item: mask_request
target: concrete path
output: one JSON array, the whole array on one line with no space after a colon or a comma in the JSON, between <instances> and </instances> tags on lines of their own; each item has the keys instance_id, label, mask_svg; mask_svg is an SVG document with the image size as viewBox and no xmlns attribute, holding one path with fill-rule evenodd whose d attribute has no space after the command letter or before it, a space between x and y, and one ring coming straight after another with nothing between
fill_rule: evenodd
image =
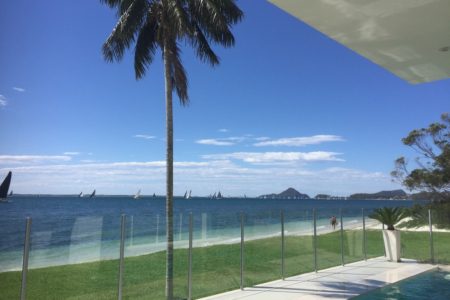
<instances>
[{"instance_id":1,"label":"concrete path","mask_svg":"<svg viewBox=\"0 0 450 300\"><path fill-rule=\"evenodd\" d=\"M204 298L201 300L230 300L234 299L253 300L281 300L336 299L347 299L374 289L418 274L437 267L429 264L420 264L413 260L404 259L401 263L388 262L385 257L381 257L323 270L316 273L308 273L251 287L245 288L243 291L237 290Z\"/></svg>"}]
</instances>

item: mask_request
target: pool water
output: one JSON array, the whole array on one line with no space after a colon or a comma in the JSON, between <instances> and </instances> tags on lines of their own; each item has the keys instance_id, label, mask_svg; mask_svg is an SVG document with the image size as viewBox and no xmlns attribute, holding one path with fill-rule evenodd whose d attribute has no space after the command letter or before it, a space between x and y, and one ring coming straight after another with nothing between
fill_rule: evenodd
<instances>
[{"instance_id":1,"label":"pool water","mask_svg":"<svg viewBox=\"0 0 450 300\"><path fill-rule=\"evenodd\" d=\"M392 300L396 299L407 300L421 299L444 300L450 300L450 272L439 270L433 270L398 282L359 296L351 298L355 300L374 300L383 299Z\"/></svg>"}]
</instances>

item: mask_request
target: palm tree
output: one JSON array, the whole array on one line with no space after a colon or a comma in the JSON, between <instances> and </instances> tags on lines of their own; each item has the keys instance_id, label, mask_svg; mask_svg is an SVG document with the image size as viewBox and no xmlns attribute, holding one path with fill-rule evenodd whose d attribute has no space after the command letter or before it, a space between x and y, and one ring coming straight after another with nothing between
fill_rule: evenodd
<instances>
[{"instance_id":1,"label":"palm tree","mask_svg":"<svg viewBox=\"0 0 450 300\"><path fill-rule=\"evenodd\" d=\"M399 207L382 207L384 208L379 208L375 209L371 215L369 215L369 218L374 219L378 221L383 224L387 225L387 230L395 230L394 225L398 223L402 220L409 216L408 211L403 208Z\"/></svg>"},{"instance_id":2,"label":"palm tree","mask_svg":"<svg viewBox=\"0 0 450 300\"><path fill-rule=\"evenodd\" d=\"M118 21L110 35L105 42L102 49L104 58L109 62L122 60L125 50L134 45L134 66L136 79L142 78L154 58L157 51L161 49L164 65L166 112L166 135L167 139L166 158L166 192L166 226L167 240L166 263L166 299L173 299L173 124L172 95L175 90L182 105L188 104L189 100L187 89L188 79L180 57L180 43L186 43L194 48L199 59L213 66L219 64L219 59L210 46L211 42L226 47L233 47L235 40L230 28L243 18L243 12L239 9L234 0L99 0L117 11Z\"/></svg>"}]
</instances>

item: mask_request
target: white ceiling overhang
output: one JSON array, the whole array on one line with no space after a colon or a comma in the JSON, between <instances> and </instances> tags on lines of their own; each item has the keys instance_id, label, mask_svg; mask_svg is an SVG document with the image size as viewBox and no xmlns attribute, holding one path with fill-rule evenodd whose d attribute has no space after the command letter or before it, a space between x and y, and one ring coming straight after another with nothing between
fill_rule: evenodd
<instances>
[{"instance_id":1,"label":"white ceiling overhang","mask_svg":"<svg viewBox=\"0 0 450 300\"><path fill-rule=\"evenodd\" d=\"M450 0L268 0L272 3L331 38L351 49L364 57L388 70L403 79L411 83L420 83L438 80L450 77Z\"/></svg>"}]
</instances>

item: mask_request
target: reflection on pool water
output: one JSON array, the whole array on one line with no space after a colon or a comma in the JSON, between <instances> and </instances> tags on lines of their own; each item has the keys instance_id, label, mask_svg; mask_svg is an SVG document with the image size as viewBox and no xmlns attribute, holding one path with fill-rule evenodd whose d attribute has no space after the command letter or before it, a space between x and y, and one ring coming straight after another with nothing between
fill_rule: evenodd
<instances>
[{"instance_id":1,"label":"reflection on pool water","mask_svg":"<svg viewBox=\"0 0 450 300\"><path fill-rule=\"evenodd\" d=\"M379 300L383 299L396 300L413 300L418 299L446 300L450 299L450 272L439 269L436 269L393 284L384 287L362 295L352 298L355 300Z\"/></svg>"}]
</instances>

